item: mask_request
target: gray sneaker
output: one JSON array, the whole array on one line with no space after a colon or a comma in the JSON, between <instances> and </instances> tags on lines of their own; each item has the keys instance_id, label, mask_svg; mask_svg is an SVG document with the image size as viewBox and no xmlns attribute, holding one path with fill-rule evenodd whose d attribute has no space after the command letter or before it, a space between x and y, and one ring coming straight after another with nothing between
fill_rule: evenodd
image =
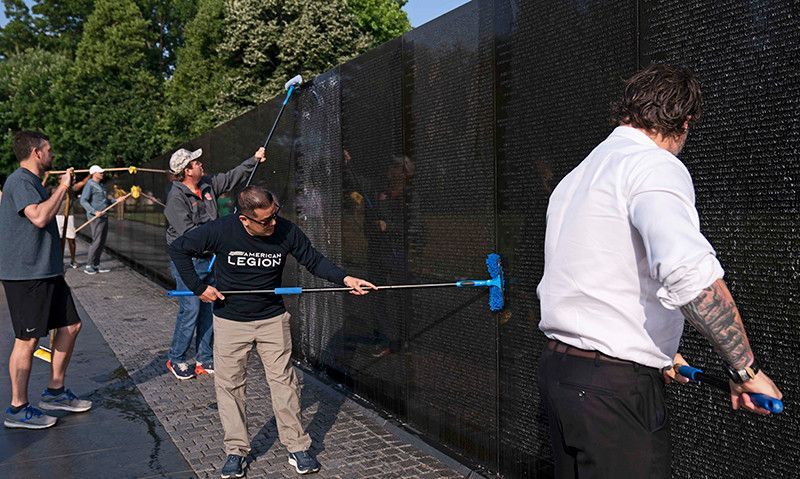
<instances>
[{"instance_id":1,"label":"gray sneaker","mask_svg":"<svg viewBox=\"0 0 800 479\"><path fill-rule=\"evenodd\" d=\"M111 271L112 270L108 267L106 267L98 265L96 268L97 272L102 273L107 273Z\"/></svg>"},{"instance_id":2,"label":"gray sneaker","mask_svg":"<svg viewBox=\"0 0 800 479\"><path fill-rule=\"evenodd\" d=\"M86 265L83 270L83 272L90 275L97 274L98 272L98 270L94 267L90 265Z\"/></svg>"},{"instance_id":3,"label":"gray sneaker","mask_svg":"<svg viewBox=\"0 0 800 479\"><path fill-rule=\"evenodd\" d=\"M87 400L78 399L69 389L65 389L61 394L55 395L50 394L46 388L42 395L39 404L39 408L46 410L58 410L72 412L85 412L92 408L92 402Z\"/></svg>"},{"instance_id":4,"label":"gray sneaker","mask_svg":"<svg viewBox=\"0 0 800 479\"><path fill-rule=\"evenodd\" d=\"M13 413L10 407L5 410L4 421L4 426L8 428L42 429L51 427L55 425L57 421L56 417L50 416L45 414L40 410L30 405L28 405L17 413Z\"/></svg>"}]
</instances>

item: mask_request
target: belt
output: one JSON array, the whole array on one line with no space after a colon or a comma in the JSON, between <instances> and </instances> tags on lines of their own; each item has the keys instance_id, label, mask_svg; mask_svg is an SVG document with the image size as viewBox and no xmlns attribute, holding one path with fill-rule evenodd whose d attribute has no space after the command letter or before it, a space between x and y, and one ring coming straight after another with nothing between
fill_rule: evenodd
<instances>
[{"instance_id":1,"label":"belt","mask_svg":"<svg viewBox=\"0 0 800 479\"><path fill-rule=\"evenodd\" d=\"M574 347L557 340L549 339L547 345L547 349L555 352L572 356L613 363L631 365L636 365L637 363L630 361L618 359L604 354L598 351L592 350L586 350Z\"/></svg>"}]
</instances>

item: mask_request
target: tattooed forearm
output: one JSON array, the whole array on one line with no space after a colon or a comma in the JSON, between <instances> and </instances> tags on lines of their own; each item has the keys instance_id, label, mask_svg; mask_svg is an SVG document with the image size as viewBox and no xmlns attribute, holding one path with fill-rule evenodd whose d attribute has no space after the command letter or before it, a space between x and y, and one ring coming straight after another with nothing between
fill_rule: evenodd
<instances>
[{"instance_id":1,"label":"tattooed forearm","mask_svg":"<svg viewBox=\"0 0 800 479\"><path fill-rule=\"evenodd\" d=\"M704 290L692 302L680 308L688 322L710 341L716 351L728 364L736 369L742 369L752 363L753 355L740 315L733 299L724 281L720 279Z\"/></svg>"}]
</instances>

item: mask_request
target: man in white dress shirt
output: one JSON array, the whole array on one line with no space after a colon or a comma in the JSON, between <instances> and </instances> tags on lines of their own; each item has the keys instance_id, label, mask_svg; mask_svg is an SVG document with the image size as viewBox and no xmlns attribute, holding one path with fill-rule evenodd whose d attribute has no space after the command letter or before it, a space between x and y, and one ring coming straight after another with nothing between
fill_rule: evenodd
<instances>
[{"instance_id":1,"label":"man in white dress shirt","mask_svg":"<svg viewBox=\"0 0 800 479\"><path fill-rule=\"evenodd\" d=\"M730 369L732 406L767 415L766 410L755 407L746 392L758 392L781 398L781 392L764 372L759 371L738 311L723 278L724 272L709 241L700 233L692 178L677 156L687 139L689 126L699 118L702 108L700 85L690 70L671 65L652 65L635 74L626 84L621 102L613 108L612 119L619 126L558 184L551 196L547 212L544 275L537 290L541 303L541 329L549 339L539 363L539 385L548 416L557 477L612 477L641 478L670 477L671 449L667 413L664 402L664 385L670 378L686 383L686 379L673 373L672 364L683 361L677 351L685 319L705 336Z\"/></svg>"}]
</instances>

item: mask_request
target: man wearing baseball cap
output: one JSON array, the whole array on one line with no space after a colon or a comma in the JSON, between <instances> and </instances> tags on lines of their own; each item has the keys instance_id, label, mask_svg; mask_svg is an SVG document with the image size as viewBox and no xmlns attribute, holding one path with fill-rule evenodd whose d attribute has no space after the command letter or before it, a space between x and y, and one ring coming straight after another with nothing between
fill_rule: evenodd
<instances>
[{"instance_id":1,"label":"man wearing baseball cap","mask_svg":"<svg viewBox=\"0 0 800 479\"><path fill-rule=\"evenodd\" d=\"M111 270L100 266L100 258L107 238L108 228L108 219L103 210L114 203L109 197L107 189L103 182L104 176L104 169L98 165L92 165L89 170L90 179L86 184L80 197L80 202L86 213L88 221L95 217L100 217L90 224L92 237L92 241L89 250L87 263L83 271L87 274L105 273Z\"/></svg>"},{"instance_id":2,"label":"man wearing baseball cap","mask_svg":"<svg viewBox=\"0 0 800 479\"><path fill-rule=\"evenodd\" d=\"M258 162L266 160L264 148L259 148L253 156L228 172L206 176L201 160L202 148L192 151L182 148L171 155L169 166L171 171L176 177L168 194L164 212L167 220L166 239L168 247L177 238L187 232L218 217L217 197L243 183ZM179 297L179 306L173 338L168 355L167 368L180 380L191 379L196 375L213 373L213 305L201 302L197 296ZM214 284L213 274L210 270L212 254L206 253L193 259L195 271L207 284ZM177 289L187 289L172 261L169 268L175 280ZM187 361L187 352L195 336L195 361Z\"/></svg>"}]
</instances>

